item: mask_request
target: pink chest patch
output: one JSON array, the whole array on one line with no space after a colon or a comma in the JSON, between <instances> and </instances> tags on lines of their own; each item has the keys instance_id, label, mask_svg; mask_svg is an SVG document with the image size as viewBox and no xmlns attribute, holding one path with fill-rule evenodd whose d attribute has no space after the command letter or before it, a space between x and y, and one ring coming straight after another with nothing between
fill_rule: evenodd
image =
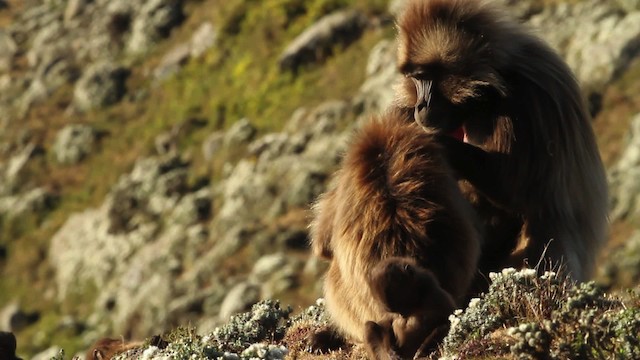
<instances>
[{"instance_id":1,"label":"pink chest patch","mask_svg":"<svg viewBox=\"0 0 640 360\"><path fill-rule=\"evenodd\" d=\"M449 134L449 135L462 142L466 140L466 135L463 127L462 126L460 127Z\"/></svg>"}]
</instances>

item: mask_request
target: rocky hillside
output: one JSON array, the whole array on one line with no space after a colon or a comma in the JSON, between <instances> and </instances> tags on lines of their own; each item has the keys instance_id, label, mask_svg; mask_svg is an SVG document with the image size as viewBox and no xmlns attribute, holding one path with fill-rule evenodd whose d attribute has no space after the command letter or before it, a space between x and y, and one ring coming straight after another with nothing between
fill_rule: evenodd
<instances>
[{"instance_id":1,"label":"rocky hillside","mask_svg":"<svg viewBox=\"0 0 640 360\"><path fill-rule=\"evenodd\" d=\"M339 159L350 130L359 121L390 103L396 78L393 15L402 5L402 0L226 0L0 0L0 329L18 334L18 356L47 359L63 347L67 354L81 353L103 336L143 339L183 325L193 326L198 336L206 334L262 299L278 299L298 312L320 297L320 280L326 264L309 256L307 232L309 204L322 192ZM640 284L640 103L640 3L635 0L501 0L559 51L575 71L590 102L602 154L610 170L612 238L602 258L597 281L611 291Z\"/></svg>"}]
</instances>

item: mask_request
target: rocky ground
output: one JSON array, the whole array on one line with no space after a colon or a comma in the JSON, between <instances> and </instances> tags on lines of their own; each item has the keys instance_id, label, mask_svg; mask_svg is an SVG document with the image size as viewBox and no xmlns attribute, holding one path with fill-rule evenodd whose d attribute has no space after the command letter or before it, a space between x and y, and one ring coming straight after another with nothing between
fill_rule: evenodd
<instances>
[{"instance_id":1,"label":"rocky ground","mask_svg":"<svg viewBox=\"0 0 640 360\"><path fill-rule=\"evenodd\" d=\"M402 6L402 1L292 0L241 1L187 0L114 1L102 0L0 0L0 279L0 329L17 333L19 356L46 360L64 347L68 355L82 352L101 336L141 340L183 326L193 327L191 337L201 339L262 299L278 299L299 313L321 296L320 283L326 264L308 255L308 207L324 189L355 123L389 105L397 78L392 15ZM578 77L589 100L602 153L609 169L612 231L610 244L603 254L597 281L611 293L640 284L640 105L640 2L632 0L501 0L561 53ZM516 328L509 342L524 336ZM521 324L503 318L506 328ZM554 338L553 328L538 330ZM445 354L454 355L454 339Z\"/></svg>"}]
</instances>

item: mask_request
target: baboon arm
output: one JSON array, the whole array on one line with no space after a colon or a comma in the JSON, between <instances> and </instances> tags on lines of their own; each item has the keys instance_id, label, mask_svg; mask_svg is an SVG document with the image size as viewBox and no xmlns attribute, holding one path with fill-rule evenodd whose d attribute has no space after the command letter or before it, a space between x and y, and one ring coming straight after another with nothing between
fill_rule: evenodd
<instances>
[{"instance_id":1,"label":"baboon arm","mask_svg":"<svg viewBox=\"0 0 640 360\"><path fill-rule=\"evenodd\" d=\"M511 211L517 211L520 207L519 202L521 198L517 193L516 188L515 179L509 179L505 175L504 167L507 166L507 155L495 152L488 152L478 147L457 140L449 136L440 136L439 139L443 146L446 157L450 165L456 174L458 178L469 181L475 188L492 202L498 206Z\"/></svg>"}]
</instances>

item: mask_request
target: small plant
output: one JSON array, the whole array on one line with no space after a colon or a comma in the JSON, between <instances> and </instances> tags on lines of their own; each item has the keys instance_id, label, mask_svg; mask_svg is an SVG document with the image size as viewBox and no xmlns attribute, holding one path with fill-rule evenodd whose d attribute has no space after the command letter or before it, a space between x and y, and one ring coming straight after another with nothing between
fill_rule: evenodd
<instances>
[{"instance_id":1,"label":"small plant","mask_svg":"<svg viewBox=\"0 0 640 360\"><path fill-rule=\"evenodd\" d=\"M626 306L622 300L609 296L593 282L574 284L552 272L548 272L538 277L535 270L528 269L522 270L507 269L490 275L492 282L488 292L477 299L473 299L466 310L459 310L450 316L451 330L445 339L442 352L446 359L458 357L467 359L480 358L488 355L520 359L623 359L640 358L640 342L636 336L640 331L640 308L636 305Z\"/></svg>"},{"instance_id":2,"label":"small plant","mask_svg":"<svg viewBox=\"0 0 640 360\"><path fill-rule=\"evenodd\" d=\"M232 316L229 323L214 330L213 337L225 350L237 352L241 352L254 343L265 341L273 342L282 339L289 324L289 316L293 310L289 307L281 309L279 301L269 300L265 300L253 305L250 312L243 313Z\"/></svg>"}]
</instances>

